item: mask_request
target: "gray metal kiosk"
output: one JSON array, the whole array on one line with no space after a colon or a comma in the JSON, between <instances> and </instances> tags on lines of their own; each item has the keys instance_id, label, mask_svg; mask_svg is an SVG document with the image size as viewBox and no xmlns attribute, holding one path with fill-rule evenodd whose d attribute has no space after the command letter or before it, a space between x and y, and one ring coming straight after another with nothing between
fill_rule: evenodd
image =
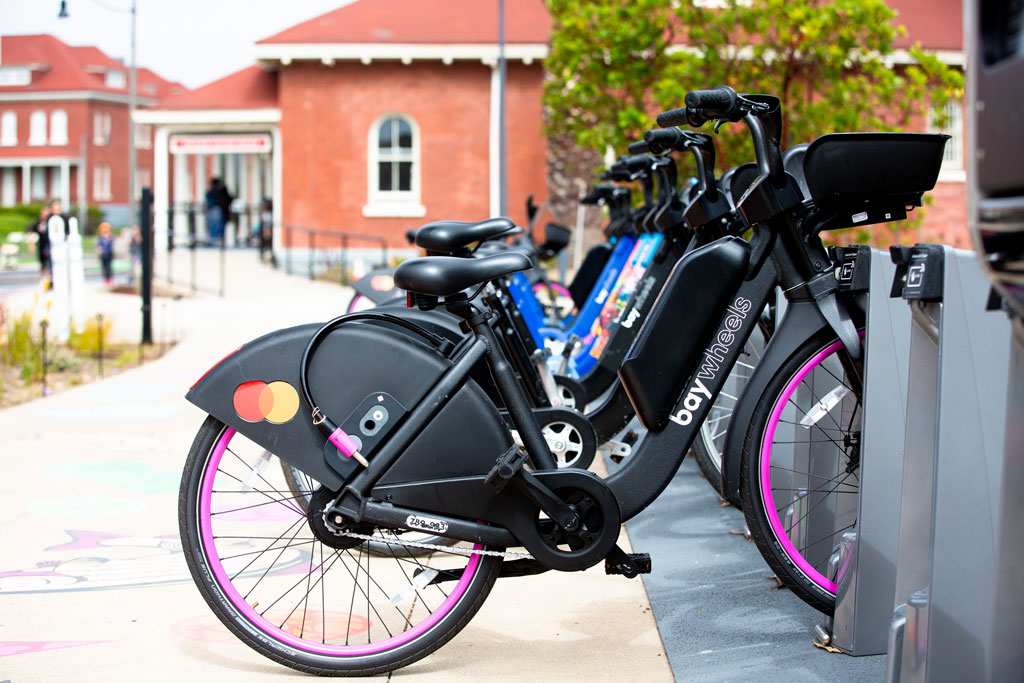
<instances>
[{"instance_id":1,"label":"gray metal kiosk","mask_svg":"<svg viewBox=\"0 0 1024 683\"><path fill-rule=\"evenodd\" d=\"M833 254L838 262L840 288L856 292L863 291L866 298L865 376L870 378L865 386L861 440L860 480L855 531L844 533L841 545L830 561L830 577L838 583L835 614L816 629L818 639L852 655L885 654L895 589L898 529L893 521L899 517L905 425L904 418L908 376L910 314L904 302L889 296L895 268L887 252L865 246L846 248Z\"/></svg>"},{"instance_id":2,"label":"gray metal kiosk","mask_svg":"<svg viewBox=\"0 0 1024 683\"><path fill-rule=\"evenodd\" d=\"M990 288L975 254L938 244L893 249L899 266L894 287L909 303L912 316L908 394L894 614L890 635L887 682L990 680L991 663L997 658L997 601L991 590L997 579L999 537L1010 533L1013 522L1000 511L1019 498L1019 491L1009 493L1003 471L1010 329L1005 313L985 310Z\"/></svg>"}]
</instances>

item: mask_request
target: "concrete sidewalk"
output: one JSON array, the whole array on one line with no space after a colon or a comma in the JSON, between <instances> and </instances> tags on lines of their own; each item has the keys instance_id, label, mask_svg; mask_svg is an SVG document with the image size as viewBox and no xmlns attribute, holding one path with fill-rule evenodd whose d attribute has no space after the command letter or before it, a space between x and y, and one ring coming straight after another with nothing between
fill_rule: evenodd
<instances>
[{"instance_id":1,"label":"concrete sidewalk","mask_svg":"<svg viewBox=\"0 0 1024 683\"><path fill-rule=\"evenodd\" d=\"M177 495L181 466L204 415L182 398L190 385L218 360L249 339L277 328L330 318L342 312L351 292L336 285L286 275L259 263L253 251L227 251L226 297L197 294L154 310L154 333L159 342L161 328L182 341L160 360L100 381L0 412L0 462L3 466L0 543L0 681L219 681L290 680L301 675L260 656L234 638L212 614L189 577L177 532ZM666 681L673 678L642 582L605 576L599 567L580 574L555 573L500 581L479 614L461 634L435 654L394 675L417 681L527 680ZM120 337L139 339L139 298L96 291L89 297L90 315L100 311L114 319ZM213 251L197 253L201 270L214 281L219 254ZM191 267L183 258L175 269Z\"/></svg>"}]
</instances>

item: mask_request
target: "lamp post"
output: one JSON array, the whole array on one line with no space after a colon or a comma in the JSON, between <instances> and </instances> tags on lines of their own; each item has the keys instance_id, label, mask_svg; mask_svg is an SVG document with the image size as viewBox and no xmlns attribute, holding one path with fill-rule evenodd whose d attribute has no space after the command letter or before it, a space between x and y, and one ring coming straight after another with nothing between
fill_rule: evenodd
<instances>
[{"instance_id":1,"label":"lamp post","mask_svg":"<svg viewBox=\"0 0 1024 683\"><path fill-rule=\"evenodd\" d=\"M500 86L499 101L499 174L500 178L499 215L506 216L508 211L507 202L507 182L506 135L506 85L507 71L505 51L505 7L504 0L498 0L498 11L499 55L498 62Z\"/></svg>"},{"instance_id":2,"label":"lamp post","mask_svg":"<svg viewBox=\"0 0 1024 683\"><path fill-rule=\"evenodd\" d=\"M134 224L139 220L135 210L136 204L135 190L136 170L137 162L135 140L135 127L133 115L136 108L137 90L136 55L136 0L131 0L130 9L117 9L104 4L99 5L107 10L121 13L130 12L130 52L128 106L128 152L129 156L128 173L128 197L129 223ZM69 18L67 6L67 0L61 0L58 18L63 19ZM80 205L88 200L84 197L79 197ZM85 174L85 169L81 168L80 172Z\"/></svg>"}]
</instances>

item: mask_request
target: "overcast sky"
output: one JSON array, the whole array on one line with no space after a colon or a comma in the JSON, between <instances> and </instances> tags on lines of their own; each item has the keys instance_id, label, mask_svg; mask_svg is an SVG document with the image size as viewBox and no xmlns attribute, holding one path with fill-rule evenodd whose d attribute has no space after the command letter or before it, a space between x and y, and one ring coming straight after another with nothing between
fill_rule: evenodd
<instances>
[{"instance_id":1,"label":"overcast sky","mask_svg":"<svg viewBox=\"0 0 1024 683\"><path fill-rule=\"evenodd\" d=\"M346 4L353 0L137 0L136 60L138 65L150 68L165 78L195 88L254 63L253 48L255 41ZM0 0L0 33L7 35L48 33L72 45L95 45L112 57L128 59L130 52L130 0L66 0L69 18L57 19L61 0Z\"/></svg>"}]
</instances>

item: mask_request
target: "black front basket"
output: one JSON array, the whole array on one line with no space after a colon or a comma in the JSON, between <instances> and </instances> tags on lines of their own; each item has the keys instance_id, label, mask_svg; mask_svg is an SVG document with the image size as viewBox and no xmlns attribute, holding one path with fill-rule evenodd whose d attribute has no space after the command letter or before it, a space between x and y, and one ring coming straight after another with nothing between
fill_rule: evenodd
<instances>
[{"instance_id":1,"label":"black front basket","mask_svg":"<svg viewBox=\"0 0 1024 683\"><path fill-rule=\"evenodd\" d=\"M818 138L807 148L804 164L804 171L810 196L818 206L830 205L889 196L918 195L934 188L942 161L944 145L950 136L941 134L897 133L881 133L873 132L828 134Z\"/></svg>"}]
</instances>

